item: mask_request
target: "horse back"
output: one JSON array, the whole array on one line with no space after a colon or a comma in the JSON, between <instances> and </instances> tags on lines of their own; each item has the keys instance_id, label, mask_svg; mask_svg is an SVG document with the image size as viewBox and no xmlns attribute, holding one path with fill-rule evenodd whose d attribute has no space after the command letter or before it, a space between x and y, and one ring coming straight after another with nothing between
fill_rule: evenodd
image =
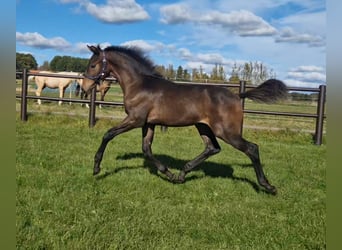
<instances>
[{"instance_id":1,"label":"horse back","mask_svg":"<svg viewBox=\"0 0 342 250\"><path fill-rule=\"evenodd\" d=\"M65 87L66 86L70 84L70 83L75 80L72 78L56 77L44 76L35 76L35 81L38 86L45 86L51 88ZM80 74L76 72L57 72L59 73L48 71L42 71L38 73L55 74L64 75L77 76Z\"/></svg>"}]
</instances>

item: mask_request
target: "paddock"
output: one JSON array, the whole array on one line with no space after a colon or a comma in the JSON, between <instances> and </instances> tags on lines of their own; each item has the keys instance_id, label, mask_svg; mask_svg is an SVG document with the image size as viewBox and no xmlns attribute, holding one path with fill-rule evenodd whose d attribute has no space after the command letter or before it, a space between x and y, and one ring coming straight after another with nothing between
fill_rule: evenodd
<instances>
[{"instance_id":1,"label":"paddock","mask_svg":"<svg viewBox=\"0 0 342 250\"><path fill-rule=\"evenodd\" d=\"M31 247L37 249L138 249L142 247L149 249L324 249L326 245L326 137L323 125L322 142L318 148L311 139L315 131L316 117L303 117L245 113L244 136L261 145L260 154L266 173L278 187L278 197L272 197L258 189L252 167L245 156L228 145L222 144L222 153L206 161L187 177L187 182L181 185L174 185L163 178L143 157L141 151L140 130L134 130L117 138L108 145L108 151L103 160L103 173L95 179L92 175L93 154L101 137L110 125L121 120L124 111L120 105L112 105L102 109L96 109L96 124L89 129L89 111L79 105L69 105L69 99L64 97L66 105L57 106L58 97L49 96L46 105L37 106L33 90L27 91L27 107L26 120L22 120L22 107L21 90L17 91L16 114L16 228L17 248ZM203 145L194 128L170 128L164 133L157 131L153 148L156 157L170 166L171 171L179 171L186 162L203 149ZM267 108L262 105L247 101L245 105L246 109L254 110L315 114L317 110L317 103L290 100ZM114 84L109 93L109 103L120 103L121 95ZM76 104L82 100L70 98Z\"/></svg>"}]
</instances>

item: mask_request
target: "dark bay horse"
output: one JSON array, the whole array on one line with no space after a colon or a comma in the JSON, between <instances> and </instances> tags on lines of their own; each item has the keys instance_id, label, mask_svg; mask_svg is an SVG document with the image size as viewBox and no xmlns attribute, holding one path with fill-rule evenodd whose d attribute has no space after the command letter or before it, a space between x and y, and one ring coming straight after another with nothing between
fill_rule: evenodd
<instances>
[{"instance_id":1,"label":"dark bay horse","mask_svg":"<svg viewBox=\"0 0 342 250\"><path fill-rule=\"evenodd\" d=\"M110 75L116 78L122 89L124 96L124 105L127 116L119 125L110 129L104 134L101 145L95 155L93 172L94 176L100 172L100 165L106 146L115 136L136 128L142 128L142 150L146 158L150 160L158 169L162 173L166 175L170 181L177 183L184 183L186 174L199 164L211 156L220 152L221 148L216 138L220 139L246 154L252 161L258 182L268 193L276 194L276 188L270 184L265 175L260 162L258 146L254 143L245 140L241 135L241 126L243 118L243 112L240 99L245 98L267 103L273 102L287 95L287 89L285 84L278 80L272 79L266 81L257 87L239 95L234 94L224 87L202 85L178 84L162 78L158 74L153 63L138 49L118 46L111 46L102 50L99 46L87 46L93 52L88 64L82 89L86 91L96 86L102 80ZM155 125L176 126L174 127L195 125L205 144L204 151L185 165L178 175L171 173L166 166L153 156L151 147L154 135Z\"/></svg>"}]
</instances>

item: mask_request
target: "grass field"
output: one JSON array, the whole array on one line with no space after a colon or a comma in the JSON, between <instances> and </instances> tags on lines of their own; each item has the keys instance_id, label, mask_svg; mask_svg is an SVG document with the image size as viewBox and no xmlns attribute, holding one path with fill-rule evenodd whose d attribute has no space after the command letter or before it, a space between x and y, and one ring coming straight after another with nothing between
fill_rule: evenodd
<instances>
[{"instance_id":1,"label":"grass field","mask_svg":"<svg viewBox=\"0 0 342 250\"><path fill-rule=\"evenodd\" d=\"M74 109L75 115L56 115L52 112L30 113L28 122L21 122L17 111L16 142L16 179L17 185L16 208L16 225L17 249L325 249L326 211L326 144L315 146L309 133L287 130L279 131L244 129L245 138L259 144L262 163L270 182L278 188L278 196L272 196L258 190L254 171L248 158L221 141L222 152L210 158L195 171L189 174L185 183L177 185L169 183L143 158L141 151L141 130L135 130L119 136L108 145L102 164L102 173L96 178L92 177L93 157L104 132L119 120L101 118L92 130L78 107ZM194 127L170 128L165 134L157 130L153 146L154 154L175 172L204 149L202 143ZM36 104L31 104L31 111ZM63 109L66 105L57 108Z\"/></svg>"}]
</instances>

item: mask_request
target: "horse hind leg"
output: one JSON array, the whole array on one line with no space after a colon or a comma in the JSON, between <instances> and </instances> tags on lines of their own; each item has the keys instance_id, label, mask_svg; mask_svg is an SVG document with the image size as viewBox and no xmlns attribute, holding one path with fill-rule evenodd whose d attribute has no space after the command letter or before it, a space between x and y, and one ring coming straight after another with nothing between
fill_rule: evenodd
<instances>
[{"instance_id":1,"label":"horse hind leg","mask_svg":"<svg viewBox=\"0 0 342 250\"><path fill-rule=\"evenodd\" d=\"M259 152L259 148L257 144L248 141L242 138L241 135L234 135L236 136L231 136L227 141L225 138L225 141L232 145L235 148L241 151L247 155L251 160L255 171L258 182L261 186L265 188L267 192L273 194L274 196L277 192L277 191L276 187L272 186L267 179L264 173L260 160Z\"/></svg>"},{"instance_id":2,"label":"horse hind leg","mask_svg":"<svg viewBox=\"0 0 342 250\"><path fill-rule=\"evenodd\" d=\"M65 88L64 87L60 87L59 90L59 97L62 98L64 97ZM58 103L58 105L62 106L60 105L62 105L62 101L60 100Z\"/></svg>"},{"instance_id":3,"label":"horse hind leg","mask_svg":"<svg viewBox=\"0 0 342 250\"><path fill-rule=\"evenodd\" d=\"M185 165L181 171L178 177L175 181L179 183L184 183L186 174L193 170L194 168L211 156L220 152L221 149L218 143L214 134L208 125L201 123L195 125L205 145L205 148L203 152L195 158L187 163Z\"/></svg>"},{"instance_id":4,"label":"horse hind leg","mask_svg":"<svg viewBox=\"0 0 342 250\"><path fill-rule=\"evenodd\" d=\"M37 97L40 97L41 95L41 93L44 88L44 86L42 87L38 87L35 93ZM41 99L37 99L38 106L39 105L41 105Z\"/></svg>"},{"instance_id":5,"label":"horse hind leg","mask_svg":"<svg viewBox=\"0 0 342 250\"><path fill-rule=\"evenodd\" d=\"M167 176L171 181L175 178L174 174L171 173L166 166L165 166L158 160L153 156L151 146L153 141L155 125L149 124L145 124L142 129L143 141L142 146L142 150L144 154L144 156L148 159L156 166L159 171Z\"/></svg>"}]
</instances>

